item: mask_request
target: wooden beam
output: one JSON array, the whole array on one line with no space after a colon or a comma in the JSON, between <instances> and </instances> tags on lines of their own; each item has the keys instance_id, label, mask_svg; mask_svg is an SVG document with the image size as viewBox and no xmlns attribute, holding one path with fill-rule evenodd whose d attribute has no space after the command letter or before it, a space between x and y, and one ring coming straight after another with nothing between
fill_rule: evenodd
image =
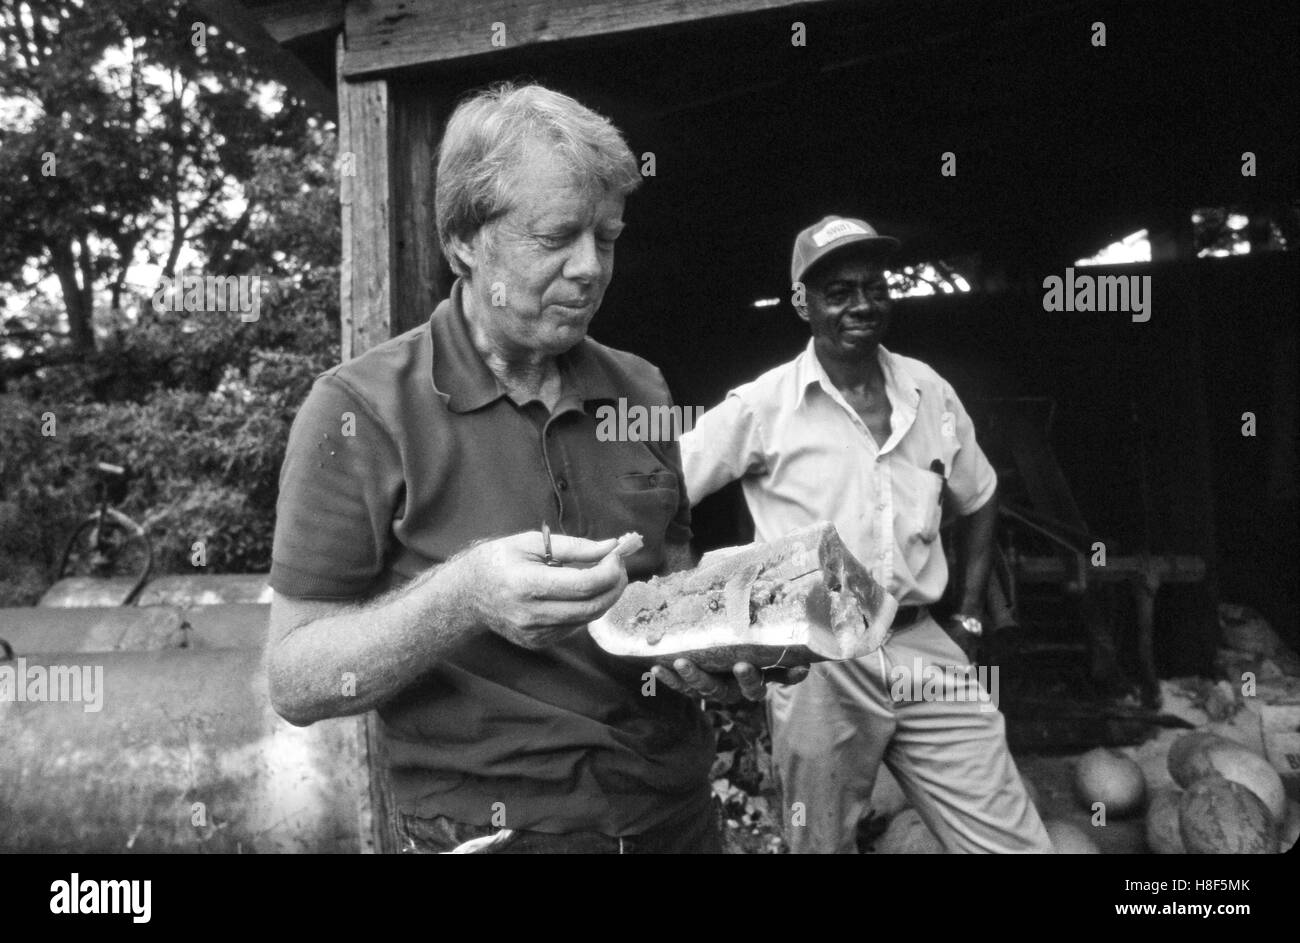
<instances>
[{"instance_id":1,"label":"wooden beam","mask_svg":"<svg viewBox=\"0 0 1300 943\"><path fill-rule=\"evenodd\" d=\"M343 0L285 0L281 2L258 6L252 11L264 29L277 43L284 44L294 40L325 33L333 33L342 29L344 22Z\"/></svg>"},{"instance_id":2,"label":"wooden beam","mask_svg":"<svg viewBox=\"0 0 1300 943\"><path fill-rule=\"evenodd\" d=\"M349 0L345 8L347 51L341 73L354 77L403 67L504 53L528 45L623 33L765 11L788 9L794 22L799 10L838 0L714 0L623 0L614 3L609 0ZM504 25L504 44L494 44L494 24Z\"/></svg>"},{"instance_id":3,"label":"wooden beam","mask_svg":"<svg viewBox=\"0 0 1300 943\"><path fill-rule=\"evenodd\" d=\"M195 7L244 49L252 62L264 72L284 85L311 108L332 120L337 113L338 106L334 93L297 58L282 48L263 27L256 16L242 3L232 0L195 0Z\"/></svg>"},{"instance_id":4,"label":"wooden beam","mask_svg":"<svg viewBox=\"0 0 1300 943\"><path fill-rule=\"evenodd\" d=\"M392 154L392 110L386 78L350 82L340 79L338 87L339 113L339 157L342 251L340 277L342 342L342 357L346 360L389 338L392 333L391 290L394 264L392 210L389 167ZM340 35L336 53L340 60L343 54L343 40Z\"/></svg>"}]
</instances>

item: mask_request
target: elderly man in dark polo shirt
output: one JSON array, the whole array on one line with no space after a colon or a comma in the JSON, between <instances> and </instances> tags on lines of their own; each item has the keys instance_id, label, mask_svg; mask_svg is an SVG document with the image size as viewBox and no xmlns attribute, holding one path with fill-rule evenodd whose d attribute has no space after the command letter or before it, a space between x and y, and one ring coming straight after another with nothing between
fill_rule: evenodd
<instances>
[{"instance_id":1,"label":"elderly man in dark polo shirt","mask_svg":"<svg viewBox=\"0 0 1300 943\"><path fill-rule=\"evenodd\" d=\"M723 679L681 663L648 679L642 667L604 654L584 630L617 600L628 580L689 566L689 510L676 443L597 441L597 405L619 399L647 407L671 403L663 377L650 363L585 337L610 279L625 197L640 183L635 160L615 127L571 98L540 87L504 85L464 101L449 119L436 171L439 239L458 280L427 323L321 375L295 421L282 473L271 582L274 591L267 670L275 709L295 725L377 709L387 748L403 837L409 851L717 851L707 777L714 743L697 697L763 697L763 677L749 664ZM645 547L625 561L614 549L619 534L640 532ZM544 565L541 523L550 528L555 566Z\"/></svg>"}]
</instances>

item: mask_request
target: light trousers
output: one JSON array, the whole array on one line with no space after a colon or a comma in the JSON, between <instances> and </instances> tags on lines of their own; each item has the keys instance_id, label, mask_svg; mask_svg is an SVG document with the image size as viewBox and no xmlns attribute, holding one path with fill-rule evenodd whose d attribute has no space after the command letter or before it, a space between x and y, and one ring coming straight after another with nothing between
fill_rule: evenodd
<instances>
[{"instance_id":1,"label":"light trousers","mask_svg":"<svg viewBox=\"0 0 1300 943\"><path fill-rule=\"evenodd\" d=\"M856 853L857 824L869 814L872 791L881 761L892 771L913 806L949 853L1050 853L1054 850L1037 812L1028 797L1006 742L1004 717L996 707L998 684L992 668L973 669L964 653L928 615L890 637L879 651L862 659L815 664L805 682L786 687L773 687L768 696L768 717L772 734L774 768L783 793L784 833L792 853Z\"/></svg>"}]
</instances>

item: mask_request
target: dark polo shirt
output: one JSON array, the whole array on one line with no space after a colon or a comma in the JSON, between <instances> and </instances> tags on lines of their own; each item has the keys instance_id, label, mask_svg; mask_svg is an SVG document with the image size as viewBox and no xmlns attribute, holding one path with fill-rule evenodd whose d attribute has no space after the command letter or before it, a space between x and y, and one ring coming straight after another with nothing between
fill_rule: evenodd
<instances>
[{"instance_id":1,"label":"dark polo shirt","mask_svg":"<svg viewBox=\"0 0 1300 943\"><path fill-rule=\"evenodd\" d=\"M630 579L647 578L664 564L664 542L689 539L689 511L676 443L602 442L596 436L598 406L625 396L629 405L666 405L671 399L660 371L642 359L586 339L559 359L563 393L552 414L536 401L522 408L509 399L474 348L460 306L459 283L427 323L319 376L293 425L282 473L270 584L282 595L315 599L362 599L409 580L477 540L537 530L544 519L554 532L600 540L637 530L646 546L627 562ZM493 824L493 811L503 810L507 827L553 832L596 830L612 835L638 834L691 816L707 807L713 736L697 704L661 687L655 696L642 696L644 667L607 655L582 631L541 652L529 652L484 629L473 631L430 671L379 710L399 810L421 816L443 815L474 824Z\"/></svg>"}]
</instances>

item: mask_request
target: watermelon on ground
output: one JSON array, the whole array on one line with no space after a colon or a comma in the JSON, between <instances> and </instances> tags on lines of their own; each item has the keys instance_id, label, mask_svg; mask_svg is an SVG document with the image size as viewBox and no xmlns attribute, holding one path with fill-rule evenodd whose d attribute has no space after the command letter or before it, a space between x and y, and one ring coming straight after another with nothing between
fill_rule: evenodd
<instances>
[{"instance_id":1,"label":"watermelon on ground","mask_svg":"<svg viewBox=\"0 0 1300 943\"><path fill-rule=\"evenodd\" d=\"M1195 782L1185 792L1180 802L1179 816L1181 837L1188 852L1195 854L1257 854L1276 853L1278 849L1276 826L1263 802L1247 788L1216 774L1210 774Z\"/></svg>"}]
</instances>

